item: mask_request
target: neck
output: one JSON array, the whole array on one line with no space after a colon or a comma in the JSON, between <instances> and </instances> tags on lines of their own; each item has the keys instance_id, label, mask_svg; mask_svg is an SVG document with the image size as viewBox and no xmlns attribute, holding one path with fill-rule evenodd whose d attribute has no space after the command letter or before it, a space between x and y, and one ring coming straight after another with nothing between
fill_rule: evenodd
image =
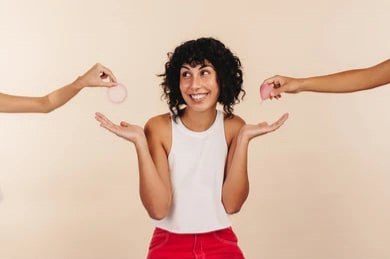
<instances>
[{"instance_id":1,"label":"neck","mask_svg":"<svg viewBox=\"0 0 390 259\"><path fill-rule=\"evenodd\" d=\"M186 108L183 114L180 119L185 126L187 128L193 131L195 131L199 132L204 131L211 127L211 126L214 122L216 118L217 111L216 109L200 112L193 111Z\"/></svg>"}]
</instances>

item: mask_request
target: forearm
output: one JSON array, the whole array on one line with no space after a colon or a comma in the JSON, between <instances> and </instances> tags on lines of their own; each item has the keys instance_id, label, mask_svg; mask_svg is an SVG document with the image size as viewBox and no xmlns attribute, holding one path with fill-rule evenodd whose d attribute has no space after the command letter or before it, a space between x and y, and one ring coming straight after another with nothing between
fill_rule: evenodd
<instances>
[{"instance_id":1,"label":"forearm","mask_svg":"<svg viewBox=\"0 0 390 259\"><path fill-rule=\"evenodd\" d=\"M353 92L362 90L369 89L380 86L386 84L390 82L390 59L384 62L372 67L361 69L350 70L328 75L315 77L306 78L302 79L302 82L300 91L329 92L338 93L349 92Z\"/></svg>"},{"instance_id":2,"label":"forearm","mask_svg":"<svg viewBox=\"0 0 390 259\"><path fill-rule=\"evenodd\" d=\"M158 173L157 169L150 154L146 140L141 143L136 145L136 149L138 158L139 172L139 185L140 197L142 202L144 206L151 218L156 219L160 219L164 218L167 214L170 207L171 201L171 194L169 191L169 187L165 185Z\"/></svg>"},{"instance_id":3,"label":"forearm","mask_svg":"<svg viewBox=\"0 0 390 259\"><path fill-rule=\"evenodd\" d=\"M42 97L30 97L18 96L3 94L0 93L0 112L12 113L25 112L44 112L43 106L43 102L44 98Z\"/></svg>"},{"instance_id":4,"label":"forearm","mask_svg":"<svg viewBox=\"0 0 390 259\"><path fill-rule=\"evenodd\" d=\"M241 133L237 139L235 151L232 157L232 161L227 171L226 178L223 185L222 196L222 200L226 211L230 214L237 213L241 208L247 198L249 191L249 182L247 168L247 157L249 140L244 137Z\"/></svg>"},{"instance_id":5,"label":"forearm","mask_svg":"<svg viewBox=\"0 0 390 259\"><path fill-rule=\"evenodd\" d=\"M73 82L72 83L67 85L52 92L43 98L45 99L44 102L45 112L50 112L60 107L66 103L82 90L86 86L79 78Z\"/></svg>"}]
</instances>

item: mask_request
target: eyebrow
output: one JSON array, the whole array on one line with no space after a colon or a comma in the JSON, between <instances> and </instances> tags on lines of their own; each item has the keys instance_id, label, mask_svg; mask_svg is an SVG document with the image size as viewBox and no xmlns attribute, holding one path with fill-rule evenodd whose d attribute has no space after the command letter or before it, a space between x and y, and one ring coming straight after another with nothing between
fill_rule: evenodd
<instances>
[{"instance_id":1,"label":"eyebrow","mask_svg":"<svg viewBox=\"0 0 390 259\"><path fill-rule=\"evenodd\" d=\"M211 65L207 64L204 64L199 68L202 69L206 67L215 68Z\"/></svg>"},{"instance_id":2,"label":"eyebrow","mask_svg":"<svg viewBox=\"0 0 390 259\"><path fill-rule=\"evenodd\" d=\"M215 68L211 65L207 64L202 64L204 65L201 65L200 69L202 69L206 67ZM186 68L184 69L190 70L190 68L188 66L184 65L183 64L181 68Z\"/></svg>"}]
</instances>

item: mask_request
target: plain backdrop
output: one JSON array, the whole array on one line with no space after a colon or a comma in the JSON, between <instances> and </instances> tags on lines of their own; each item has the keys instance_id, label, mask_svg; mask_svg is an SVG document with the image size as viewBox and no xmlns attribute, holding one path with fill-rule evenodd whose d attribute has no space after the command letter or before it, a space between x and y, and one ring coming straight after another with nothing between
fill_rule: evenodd
<instances>
[{"instance_id":1,"label":"plain backdrop","mask_svg":"<svg viewBox=\"0 0 390 259\"><path fill-rule=\"evenodd\" d=\"M236 106L235 112L249 123L272 122L285 112L290 112L290 118L280 130L251 141L249 149L250 196L240 213L233 216L233 226L239 237L239 242L247 258L256 259L390 259L390 158L390 103L390 86L349 94L327 94L305 93L297 95L284 95L281 100L260 103L258 88L263 80L276 74L300 77L330 73L348 69L370 66L390 58L390 0L281 1L277 0L251 1L199 1L171 0L159 1L1 0L0 17L0 91L8 94L40 96L71 82L98 61L112 69L120 81L128 87L129 95L124 104L111 104L106 97L106 89L85 89L65 106L49 114L0 114L0 259L136 259L145 257L153 227L139 199L138 190L138 167L133 145L103 130L94 119L94 112L100 111L117 123L123 120L142 126L152 116L169 111L165 101L161 99L160 79L156 75L163 72L168 53L184 41L204 36L212 36L222 41L241 59L244 69L244 87L247 93L243 102Z\"/></svg>"}]
</instances>

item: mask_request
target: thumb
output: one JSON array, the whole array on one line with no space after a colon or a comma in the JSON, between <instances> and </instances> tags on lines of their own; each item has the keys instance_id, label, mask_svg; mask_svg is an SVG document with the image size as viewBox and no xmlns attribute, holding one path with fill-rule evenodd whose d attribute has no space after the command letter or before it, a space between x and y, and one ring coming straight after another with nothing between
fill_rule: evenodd
<instances>
[{"instance_id":1,"label":"thumb","mask_svg":"<svg viewBox=\"0 0 390 259\"><path fill-rule=\"evenodd\" d=\"M109 81L111 82L107 82L101 81L100 83L99 81L97 86L102 87L106 87L110 88L118 85L118 83L113 82Z\"/></svg>"},{"instance_id":2,"label":"thumb","mask_svg":"<svg viewBox=\"0 0 390 259\"><path fill-rule=\"evenodd\" d=\"M120 125L124 127L126 127L130 126L130 124L124 121L121 121Z\"/></svg>"}]
</instances>

